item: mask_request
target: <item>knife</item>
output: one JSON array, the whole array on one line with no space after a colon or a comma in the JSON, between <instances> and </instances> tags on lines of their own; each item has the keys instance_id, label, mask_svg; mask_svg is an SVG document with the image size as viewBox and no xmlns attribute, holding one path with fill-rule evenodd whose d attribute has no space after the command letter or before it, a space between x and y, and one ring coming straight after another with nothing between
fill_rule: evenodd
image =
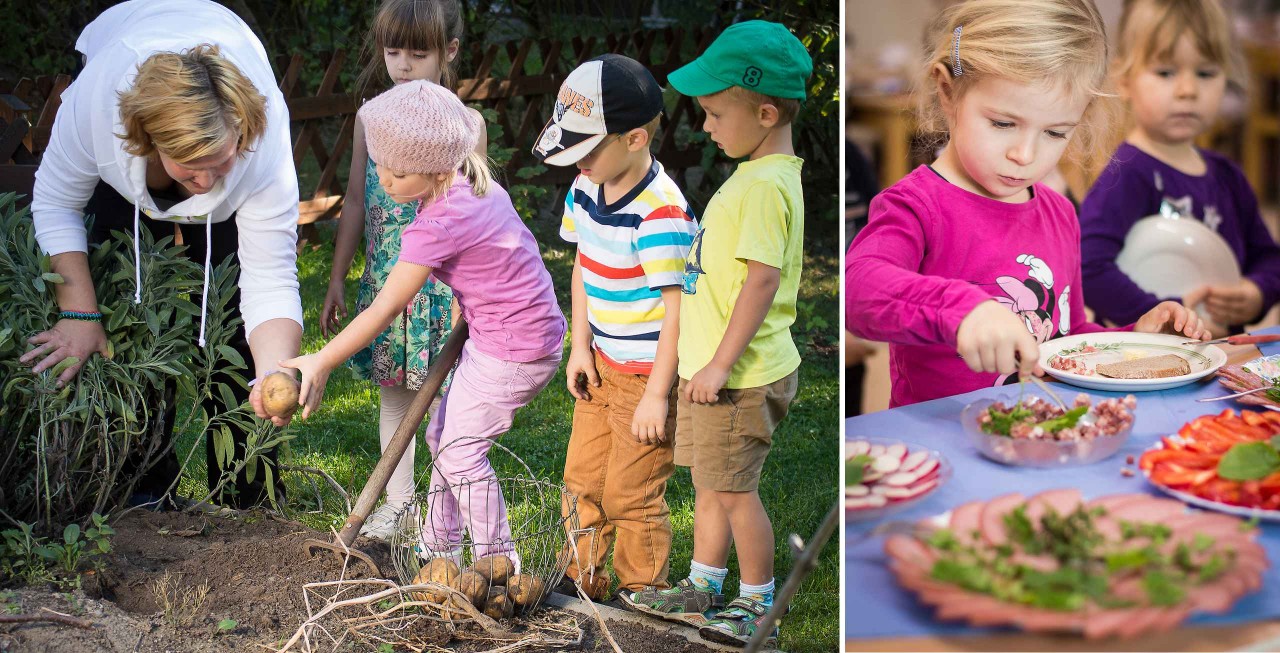
<instances>
[{"instance_id":1,"label":"knife","mask_svg":"<svg viewBox=\"0 0 1280 653\"><path fill-rule=\"evenodd\" d=\"M1236 335L1204 342L1198 341L1184 341L1181 345L1202 345L1219 344L1240 345L1253 344L1253 345L1280 341L1280 334L1268 335L1249 335Z\"/></svg>"}]
</instances>

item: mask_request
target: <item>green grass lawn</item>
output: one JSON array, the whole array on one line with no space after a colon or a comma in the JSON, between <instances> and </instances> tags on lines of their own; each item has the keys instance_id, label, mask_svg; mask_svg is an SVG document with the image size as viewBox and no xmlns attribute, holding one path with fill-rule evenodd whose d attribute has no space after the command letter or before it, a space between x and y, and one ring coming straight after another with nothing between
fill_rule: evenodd
<instances>
[{"instance_id":1,"label":"green grass lawn","mask_svg":"<svg viewBox=\"0 0 1280 653\"><path fill-rule=\"evenodd\" d=\"M816 349L803 346L799 393L786 420L774 435L773 448L764 470L759 493L772 518L776 540L776 575L780 589L794 562L786 541L792 532L808 539L837 499L839 443L838 428L838 355L833 347ZM347 488L353 500L379 458L377 387L357 378L345 367L331 375L322 408L305 422L295 421L286 464L322 468ZM561 479L570 432L573 403L561 371L545 390L516 416L513 428L500 441L526 462L536 476L558 483ZM790 651L832 651L837 649L839 608L838 539L832 538L823 551L818 569L805 581L783 626L781 647ZM807 258L800 300L811 304L806 317L807 325L823 342L834 343L839 258L832 254ZM332 228L321 225L318 245L305 246L298 262L307 327L303 339L303 352L313 352L324 344L316 323L329 278ZM687 573L692 550L694 492L688 469L677 468L667 491L674 531L672 581ZM318 510L313 485L302 475L290 474L285 476L295 518L319 528L339 527L346 516L340 497L324 488L324 511ZM567 315L573 250L555 234L559 219L545 216L531 222ZM511 458L495 452L492 456L501 476L517 473ZM356 282L364 264L358 258L348 279L348 305L354 302ZM430 457L424 446L418 446L415 464L418 476L426 469ZM726 591L732 598L738 583L736 563L731 559ZM193 494L203 479L192 479L184 494ZM205 460L198 451L192 462Z\"/></svg>"}]
</instances>

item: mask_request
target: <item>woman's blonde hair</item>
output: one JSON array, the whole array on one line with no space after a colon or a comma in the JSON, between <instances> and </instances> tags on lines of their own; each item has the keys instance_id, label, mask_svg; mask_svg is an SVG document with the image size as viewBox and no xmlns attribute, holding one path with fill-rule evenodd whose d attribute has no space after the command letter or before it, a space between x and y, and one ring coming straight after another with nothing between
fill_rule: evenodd
<instances>
[{"instance_id":1,"label":"woman's blonde hair","mask_svg":"<svg viewBox=\"0 0 1280 653\"><path fill-rule=\"evenodd\" d=\"M457 73L446 55L449 43L463 36L463 19L459 0L383 0L372 22L364 49L365 66L358 80L358 90L362 96L372 95L384 90L381 84L375 84L374 80L383 78L385 71L382 53L385 48L438 52L441 70L440 85L453 90L457 82Z\"/></svg>"},{"instance_id":2,"label":"woman's blonde hair","mask_svg":"<svg viewBox=\"0 0 1280 653\"><path fill-rule=\"evenodd\" d=\"M1185 34L1191 35L1201 56L1222 67L1227 83L1242 93L1248 91L1248 74L1241 50L1236 45L1229 16L1219 0L1126 0L1120 23L1118 43L1111 73L1116 80L1126 80L1134 71L1171 58L1179 40Z\"/></svg>"},{"instance_id":3,"label":"woman's blonde hair","mask_svg":"<svg viewBox=\"0 0 1280 653\"><path fill-rule=\"evenodd\" d=\"M140 64L132 88L118 94L121 119L125 132L117 135L125 142L124 149L132 155L143 157L159 152L181 164L220 152L231 139L238 142L237 153L248 152L267 129L266 99L235 64L221 56L218 46L202 44L182 53L156 53Z\"/></svg>"},{"instance_id":4,"label":"woman's blonde hair","mask_svg":"<svg viewBox=\"0 0 1280 653\"><path fill-rule=\"evenodd\" d=\"M950 77L953 104L985 76L994 76L1019 83L1059 88L1072 95L1091 98L1083 118L1073 134L1069 155L1084 159L1097 154L1105 139L1114 109L1107 87L1107 42L1103 20L1092 0L971 0L950 7L935 19L925 35L925 58L917 88L919 131L935 136L933 146L945 141L949 127L934 77L936 64L942 64L952 74L956 52L961 73ZM960 30L957 45L956 28Z\"/></svg>"}]
</instances>

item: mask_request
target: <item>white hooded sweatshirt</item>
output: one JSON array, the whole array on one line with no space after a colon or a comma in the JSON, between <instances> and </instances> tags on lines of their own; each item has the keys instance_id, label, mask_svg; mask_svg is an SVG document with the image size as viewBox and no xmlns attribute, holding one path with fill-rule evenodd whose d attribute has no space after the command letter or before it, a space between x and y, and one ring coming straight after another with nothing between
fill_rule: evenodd
<instances>
[{"instance_id":1,"label":"white hooded sweatshirt","mask_svg":"<svg viewBox=\"0 0 1280 653\"><path fill-rule=\"evenodd\" d=\"M32 205L36 238L49 256L71 251L88 252L84 210L100 178L135 205L135 244L139 210L154 219L206 225L225 221L235 211L238 239L240 306L247 334L269 319L288 318L303 324L296 261L298 186L290 142L288 111L264 49L252 31L232 11L207 0L131 0L108 9L84 29L75 46L87 60L82 72L63 94L49 143L36 174ZM163 211L158 209L145 184L146 159L126 153L117 94L131 88L139 65L157 52L180 52L205 43L219 46L221 55L234 63L266 99L267 131L209 193L193 196ZM204 312L211 261L205 252L205 283L199 340L204 347ZM136 301L140 301L141 275L138 271Z\"/></svg>"}]
</instances>

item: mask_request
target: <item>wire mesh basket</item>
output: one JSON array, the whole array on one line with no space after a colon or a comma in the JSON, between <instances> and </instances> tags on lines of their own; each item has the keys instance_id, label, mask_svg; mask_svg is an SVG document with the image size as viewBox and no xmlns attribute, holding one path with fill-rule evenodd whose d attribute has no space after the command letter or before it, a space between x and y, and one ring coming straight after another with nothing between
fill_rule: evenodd
<instances>
[{"instance_id":1,"label":"wire mesh basket","mask_svg":"<svg viewBox=\"0 0 1280 653\"><path fill-rule=\"evenodd\" d=\"M495 618L526 615L538 608L565 573L572 552L566 546L568 534L579 532L576 499L562 484L537 479L530 468L507 447L494 442L489 457L510 456L519 472L513 476L496 475L488 478L447 481L431 465L431 480L425 493L421 492L398 513L397 526L391 537L392 561L400 584L405 585L433 582L444 584L466 596L476 608ZM442 589L431 593L433 602L448 604L447 594ZM484 506L500 506L496 515ZM508 464L495 465L495 469L513 468ZM500 527L504 518L510 529Z\"/></svg>"}]
</instances>

